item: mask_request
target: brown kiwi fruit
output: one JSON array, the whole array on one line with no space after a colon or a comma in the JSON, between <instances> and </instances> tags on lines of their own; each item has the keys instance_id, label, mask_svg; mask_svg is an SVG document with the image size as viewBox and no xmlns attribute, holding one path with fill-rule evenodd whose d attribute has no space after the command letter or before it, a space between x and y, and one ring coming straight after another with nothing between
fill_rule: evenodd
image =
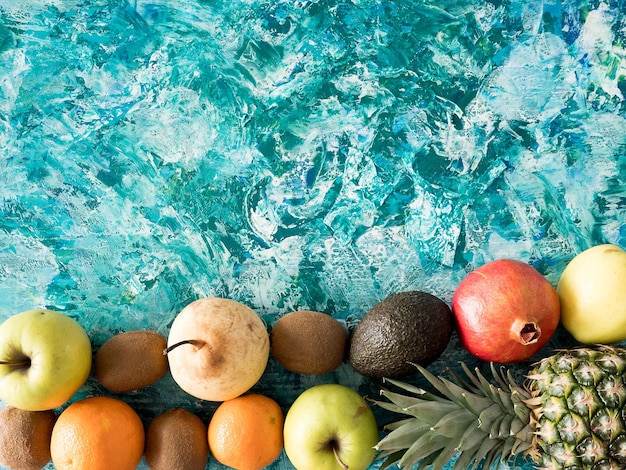
<instances>
[{"instance_id":1,"label":"brown kiwi fruit","mask_svg":"<svg viewBox=\"0 0 626 470\"><path fill-rule=\"evenodd\" d=\"M40 470L51 460L50 445L52 431L57 417L53 410L39 411L28 411L16 408L12 406L8 406L0 411L0 464L14 470Z\"/></svg>"},{"instance_id":2,"label":"brown kiwi fruit","mask_svg":"<svg viewBox=\"0 0 626 470\"><path fill-rule=\"evenodd\" d=\"M155 331L147 330L138 330L118 334L106 341L98 350L94 359L94 373L99 382L108 390L117 393L134 391L147 387L164 376L168 370L168 361L163 352L167 345L167 341L164 336Z\"/></svg>"},{"instance_id":3,"label":"brown kiwi fruit","mask_svg":"<svg viewBox=\"0 0 626 470\"><path fill-rule=\"evenodd\" d=\"M273 357L286 369L301 374L316 375L328 373L334 370L342 363L346 355L347 331L341 323L329 315L323 313L307 310L302 310L289 313L280 318L274 325L270 333L270 340Z\"/></svg>"},{"instance_id":4,"label":"brown kiwi fruit","mask_svg":"<svg viewBox=\"0 0 626 470\"><path fill-rule=\"evenodd\" d=\"M444 301L433 295L420 291L408 291L391 295L372 307L363 317L352 333L350 340L348 359L353 368L363 375L378 378L382 377L395 378L413 374L418 371L413 364L418 364L425 367L432 363L444 352L451 338L453 327L452 313L450 308Z\"/></svg>"},{"instance_id":5,"label":"brown kiwi fruit","mask_svg":"<svg viewBox=\"0 0 626 470\"><path fill-rule=\"evenodd\" d=\"M151 470L205 470L209 456L209 450L207 434L207 427L200 417L182 408L177 407L169 409L152 420L147 429L144 455L146 463Z\"/></svg>"}]
</instances>

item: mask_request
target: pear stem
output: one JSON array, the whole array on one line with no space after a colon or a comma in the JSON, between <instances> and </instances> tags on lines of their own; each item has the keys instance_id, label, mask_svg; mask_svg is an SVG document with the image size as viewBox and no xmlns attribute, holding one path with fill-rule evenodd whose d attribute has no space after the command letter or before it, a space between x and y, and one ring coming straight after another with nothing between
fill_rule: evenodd
<instances>
[{"instance_id":1,"label":"pear stem","mask_svg":"<svg viewBox=\"0 0 626 470\"><path fill-rule=\"evenodd\" d=\"M347 470L349 469L348 465L344 463L341 459L338 454L338 451L336 443L334 441L331 443L331 447L335 458L342 469Z\"/></svg>"},{"instance_id":2,"label":"pear stem","mask_svg":"<svg viewBox=\"0 0 626 470\"><path fill-rule=\"evenodd\" d=\"M206 345L206 342L199 340L184 340L170 346L163 350L163 355L166 355L174 349L180 346L185 344L189 344L202 347L202 346Z\"/></svg>"}]
</instances>

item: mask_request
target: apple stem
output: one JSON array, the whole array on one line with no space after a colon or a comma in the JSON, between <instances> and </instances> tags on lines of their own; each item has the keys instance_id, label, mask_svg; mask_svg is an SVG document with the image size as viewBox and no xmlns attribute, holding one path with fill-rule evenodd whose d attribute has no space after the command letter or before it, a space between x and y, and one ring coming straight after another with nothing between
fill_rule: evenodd
<instances>
[{"instance_id":1,"label":"apple stem","mask_svg":"<svg viewBox=\"0 0 626 470\"><path fill-rule=\"evenodd\" d=\"M0 365L5 365L15 367L26 367L30 366L31 362L30 359L22 359L24 360L10 361L3 361L5 360L0 361Z\"/></svg>"},{"instance_id":2,"label":"apple stem","mask_svg":"<svg viewBox=\"0 0 626 470\"><path fill-rule=\"evenodd\" d=\"M336 443L334 441L331 443L331 447L335 458L342 469L347 470L349 469L348 465L345 464L341 459L338 454L338 451Z\"/></svg>"},{"instance_id":3,"label":"apple stem","mask_svg":"<svg viewBox=\"0 0 626 470\"><path fill-rule=\"evenodd\" d=\"M184 340L170 346L163 350L163 355L166 355L174 349L180 346L185 344L189 344L202 347L206 344L204 341L198 340Z\"/></svg>"}]
</instances>

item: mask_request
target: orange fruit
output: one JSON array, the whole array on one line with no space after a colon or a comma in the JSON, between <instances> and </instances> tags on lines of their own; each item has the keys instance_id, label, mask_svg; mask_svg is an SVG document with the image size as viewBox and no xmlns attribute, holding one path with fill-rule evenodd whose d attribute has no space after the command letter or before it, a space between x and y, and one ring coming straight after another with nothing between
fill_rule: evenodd
<instances>
[{"instance_id":1,"label":"orange fruit","mask_svg":"<svg viewBox=\"0 0 626 470\"><path fill-rule=\"evenodd\" d=\"M70 404L59 416L52 432L50 448L52 461L57 470L134 470L140 462L143 454L145 437L145 432L142 421L132 407L123 401L112 397L98 396L83 399Z\"/></svg>"},{"instance_id":2,"label":"orange fruit","mask_svg":"<svg viewBox=\"0 0 626 470\"><path fill-rule=\"evenodd\" d=\"M218 407L209 422L208 431L208 437L209 447L216 460L225 465L240 470L259 470L269 465L281 454L283 447L283 433L284 415L279 405L272 399L263 395L251 393L222 402Z\"/></svg>"}]
</instances>

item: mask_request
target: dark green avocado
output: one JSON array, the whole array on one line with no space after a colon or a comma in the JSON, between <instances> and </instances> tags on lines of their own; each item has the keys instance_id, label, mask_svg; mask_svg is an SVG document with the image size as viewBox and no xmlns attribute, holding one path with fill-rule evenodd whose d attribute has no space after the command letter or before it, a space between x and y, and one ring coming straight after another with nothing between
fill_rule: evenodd
<instances>
[{"instance_id":1,"label":"dark green avocado","mask_svg":"<svg viewBox=\"0 0 626 470\"><path fill-rule=\"evenodd\" d=\"M410 375L416 372L415 363L425 367L434 361L444 352L451 338L453 327L452 313L450 308L444 301L433 295L420 291L408 291L392 295L377 304L367 312L352 333L350 339L348 359L353 368L363 375L370 377L381 377L396 378Z\"/></svg>"}]
</instances>

